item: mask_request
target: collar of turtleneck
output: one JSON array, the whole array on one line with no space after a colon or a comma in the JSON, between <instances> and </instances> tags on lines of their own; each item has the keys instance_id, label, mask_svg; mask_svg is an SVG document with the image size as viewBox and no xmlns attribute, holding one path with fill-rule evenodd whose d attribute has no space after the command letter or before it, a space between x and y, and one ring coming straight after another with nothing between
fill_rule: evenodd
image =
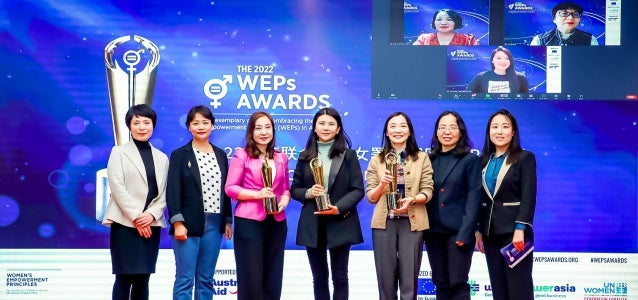
<instances>
[{"instance_id":1,"label":"collar of turtleneck","mask_svg":"<svg viewBox=\"0 0 638 300\"><path fill-rule=\"evenodd\" d=\"M318 154L320 156L328 157L329 156L329 152L335 141L333 139L332 141L326 142L317 142Z\"/></svg>"},{"instance_id":2,"label":"collar of turtleneck","mask_svg":"<svg viewBox=\"0 0 638 300\"><path fill-rule=\"evenodd\" d=\"M138 149L149 149L151 148L150 143L149 141L140 141L133 139L134 142Z\"/></svg>"},{"instance_id":3,"label":"collar of turtleneck","mask_svg":"<svg viewBox=\"0 0 638 300\"><path fill-rule=\"evenodd\" d=\"M454 152L454 148L452 149L451 149L447 151L443 151L439 152L439 155L444 156L452 156Z\"/></svg>"}]
</instances>

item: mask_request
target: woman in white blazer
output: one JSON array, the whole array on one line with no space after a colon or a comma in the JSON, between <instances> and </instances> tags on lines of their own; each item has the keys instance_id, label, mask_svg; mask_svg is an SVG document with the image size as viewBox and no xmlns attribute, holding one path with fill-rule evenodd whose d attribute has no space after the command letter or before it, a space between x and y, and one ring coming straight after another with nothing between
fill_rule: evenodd
<instances>
[{"instance_id":1,"label":"woman in white blazer","mask_svg":"<svg viewBox=\"0 0 638 300\"><path fill-rule=\"evenodd\" d=\"M110 249L113 272L116 276L111 299L148 299L148 285L150 274L154 273L159 250L160 234L161 228L167 226L163 215L166 205L165 194L168 157L149 143L157 118L155 111L146 104L131 106L125 117L126 124L131 133L132 140L120 146L115 146L112 150L108 161L107 172L111 195L102 224L110 227Z\"/></svg>"}]
</instances>

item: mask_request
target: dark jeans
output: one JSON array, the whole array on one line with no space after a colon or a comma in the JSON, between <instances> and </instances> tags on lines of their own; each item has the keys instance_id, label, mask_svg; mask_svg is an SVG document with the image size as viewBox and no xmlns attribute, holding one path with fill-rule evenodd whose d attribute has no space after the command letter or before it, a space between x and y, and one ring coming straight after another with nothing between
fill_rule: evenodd
<instances>
[{"instance_id":1,"label":"dark jeans","mask_svg":"<svg viewBox=\"0 0 638 300\"><path fill-rule=\"evenodd\" d=\"M329 249L325 247L313 248L307 247L307 253L313 277L314 297L315 300L329 300L330 296L328 283L329 277L329 272L332 271L333 290L333 299L336 300L348 299L349 295L348 268L350 245L345 245ZM330 252L330 270L328 269L328 263L327 252Z\"/></svg>"}]
</instances>

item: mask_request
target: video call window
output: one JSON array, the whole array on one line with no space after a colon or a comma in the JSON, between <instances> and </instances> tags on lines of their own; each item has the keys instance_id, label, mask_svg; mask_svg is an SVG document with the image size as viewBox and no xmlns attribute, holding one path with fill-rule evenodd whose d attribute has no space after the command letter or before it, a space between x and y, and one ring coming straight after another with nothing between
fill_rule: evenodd
<instances>
[{"instance_id":1,"label":"video call window","mask_svg":"<svg viewBox=\"0 0 638 300\"><path fill-rule=\"evenodd\" d=\"M567 1L526 0L506 2L504 9L504 45L566 46L573 45L620 45L620 33L621 13L619 0L589 0Z\"/></svg>"},{"instance_id":2,"label":"video call window","mask_svg":"<svg viewBox=\"0 0 638 300\"><path fill-rule=\"evenodd\" d=\"M614 63L608 59L633 57L638 43L638 1L626 1L621 9L621 0L581 0L577 1L543 0L462 0L454 1L432 0L373 0L372 79L372 99L429 99L433 100L458 99L513 99L584 100L638 100L638 84L634 79L638 71L638 63L633 60L627 63ZM511 52L515 70L514 75L527 89L516 90L519 85L510 79L506 81L489 72L477 78L478 74L491 70L491 52L501 45ZM477 82L482 86L487 81L487 89L476 88Z\"/></svg>"},{"instance_id":3,"label":"video call window","mask_svg":"<svg viewBox=\"0 0 638 300\"><path fill-rule=\"evenodd\" d=\"M556 78L555 73L560 70L560 63L548 69L548 56L551 63L551 57L561 54L553 52L557 47L533 47L513 46L509 47L493 46L480 46L476 47L447 47L447 82L446 91L452 98L467 99L496 99L513 97L515 99L540 99L547 98L548 89L553 93L560 93L560 77ZM560 57L556 60L560 62Z\"/></svg>"},{"instance_id":4,"label":"video call window","mask_svg":"<svg viewBox=\"0 0 638 300\"><path fill-rule=\"evenodd\" d=\"M489 0L457 1L434 1L420 0L418 1L404 1L403 13L404 43L410 45L470 45L488 44L489 38Z\"/></svg>"}]
</instances>

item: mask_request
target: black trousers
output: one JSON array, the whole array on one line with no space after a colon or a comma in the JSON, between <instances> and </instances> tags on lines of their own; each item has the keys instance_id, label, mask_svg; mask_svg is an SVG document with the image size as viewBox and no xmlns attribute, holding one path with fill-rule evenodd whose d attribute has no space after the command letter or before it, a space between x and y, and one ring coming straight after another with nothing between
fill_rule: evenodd
<instances>
[{"instance_id":1,"label":"black trousers","mask_svg":"<svg viewBox=\"0 0 638 300\"><path fill-rule=\"evenodd\" d=\"M533 252L526 257L517 265L513 268L509 268L505 262L500 250L504 246L512 242L513 234L507 234L503 235L490 235L489 237L483 236L484 247L493 296L494 300L534 300L534 291L532 275L533 263ZM533 232L530 230L525 230L525 237L533 239Z\"/></svg>"},{"instance_id":2,"label":"black trousers","mask_svg":"<svg viewBox=\"0 0 638 300\"><path fill-rule=\"evenodd\" d=\"M116 275L116 279L113 288L112 296L112 300L149 300L149 286L150 274L123 274L121 275Z\"/></svg>"},{"instance_id":3,"label":"black trousers","mask_svg":"<svg viewBox=\"0 0 638 300\"><path fill-rule=\"evenodd\" d=\"M287 224L285 220L278 222L270 214L262 222L235 216L234 250L237 273L237 280L238 300L279 300L281 296L285 246L287 231Z\"/></svg>"},{"instance_id":4,"label":"black trousers","mask_svg":"<svg viewBox=\"0 0 638 300\"><path fill-rule=\"evenodd\" d=\"M474 250L474 245L465 245L461 247L455 244L457 234L443 234L426 231L425 236L425 243L428 257L432 271L432 279L436 287L436 300L470 300L470 287L468 283L470 269Z\"/></svg>"},{"instance_id":5,"label":"black trousers","mask_svg":"<svg viewBox=\"0 0 638 300\"><path fill-rule=\"evenodd\" d=\"M333 292L333 300L343 300L348 299L349 295L348 269L350 245L346 245L327 249L325 246L316 248L307 247L307 253L313 277L314 300L330 300L329 285L328 286L329 275L329 271L332 270ZM330 270L328 268L328 263L327 252L330 252Z\"/></svg>"}]
</instances>

